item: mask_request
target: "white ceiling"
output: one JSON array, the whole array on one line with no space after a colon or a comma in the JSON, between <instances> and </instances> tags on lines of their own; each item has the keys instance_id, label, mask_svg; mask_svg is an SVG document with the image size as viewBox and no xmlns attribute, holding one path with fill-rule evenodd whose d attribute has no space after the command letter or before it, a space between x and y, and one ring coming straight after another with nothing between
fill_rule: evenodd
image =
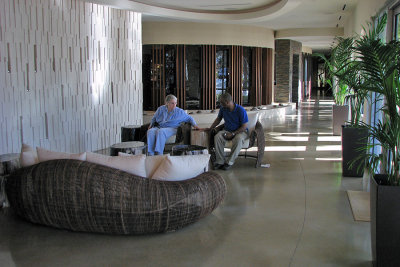
<instances>
[{"instance_id":1,"label":"white ceiling","mask_svg":"<svg viewBox=\"0 0 400 267\"><path fill-rule=\"evenodd\" d=\"M286 39L292 39L302 42L304 46L310 47L314 50L326 50L330 48L334 38L332 28L342 28L353 11L356 5L359 0L145 0L94 0L96 2L113 6L118 8L129 9L143 13L143 21L185 21L208 22L230 23L256 26L269 28L279 32L281 30L291 30L293 36L285 36ZM321 29L326 29L326 34L321 34L321 36L309 36L296 34L296 29L302 29L304 33L309 29L319 29L318 32L325 32Z\"/></svg>"}]
</instances>

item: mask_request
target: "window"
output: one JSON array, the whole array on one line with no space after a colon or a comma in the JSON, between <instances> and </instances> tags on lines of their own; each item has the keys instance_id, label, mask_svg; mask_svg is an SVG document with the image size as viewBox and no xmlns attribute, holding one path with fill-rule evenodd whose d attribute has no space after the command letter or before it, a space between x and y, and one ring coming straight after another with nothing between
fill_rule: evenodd
<instances>
[{"instance_id":1,"label":"window","mask_svg":"<svg viewBox=\"0 0 400 267\"><path fill-rule=\"evenodd\" d=\"M201 96L200 87L200 80L201 58L201 46L197 45L188 45L187 44L185 54L186 52L185 71L186 75L185 79L186 95L186 109L200 109L200 94Z\"/></svg>"},{"instance_id":2,"label":"window","mask_svg":"<svg viewBox=\"0 0 400 267\"><path fill-rule=\"evenodd\" d=\"M246 106L250 105L250 96L252 77L252 48L248 47L244 47L243 50L243 62L242 83L242 105Z\"/></svg>"},{"instance_id":3,"label":"window","mask_svg":"<svg viewBox=\"0 0 400 267\"><path fill-rule=\"evenodd\" d=\"M393 34L393 39L396 40L400 40L400 6L398 6L398 7L394 9L393 16L394 21Z\"/></svg>"},{"instance_id":4,"label":"window","mask_svg":"<svg viewBox=\"0 0 400 267\"><path fill-rule=\"evenodd\" d=\"M225 47L218 47L216 53L216 96L218 100L220 94L221 95L226 92L228 86L229 80L229 69L228 62L229 52L229 48Z\"/></svg>"},{"instance_id":5,"label":"window","mask_svg":"<svg viewBox=\"0 0 400 267\"><path fill-rule=\"evenodd\" d=\"M166 95L172 94L176 95L176 86L177 88L176 81L176 46L174 45L166 45L165 48L165 85Z\"/></svg>"}]
</instances>

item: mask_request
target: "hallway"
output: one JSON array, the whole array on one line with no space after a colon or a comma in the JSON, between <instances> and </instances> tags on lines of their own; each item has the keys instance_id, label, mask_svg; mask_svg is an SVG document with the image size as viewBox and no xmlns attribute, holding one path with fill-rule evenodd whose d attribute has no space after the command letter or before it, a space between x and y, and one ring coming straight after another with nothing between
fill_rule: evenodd
<instances>
[{"instance_id":1,"label":"hallway","mask_svg":"<svg viewBox=\"0 0 400 267\"><path fill-rule=\"evenodd\" d=\"M224 202L209 216L181 230L167 234L140 236L118 236L76 233L31 224L14 217L10 211L0 210L0 266L371 266L370 223L354 221L347 196L346 190L364 190L368 184L361 178L345 178L341 176L341 146L340 136L332 136L332 99L321 99L302 103L297 114L286 116L285 120L265 129L267 144L263 163L271 164L269 168L254 168L254 159L239 158L233 167L229 171L217 170L225 179L228 187L228 192Z\"/></svg>"}]
</instances>

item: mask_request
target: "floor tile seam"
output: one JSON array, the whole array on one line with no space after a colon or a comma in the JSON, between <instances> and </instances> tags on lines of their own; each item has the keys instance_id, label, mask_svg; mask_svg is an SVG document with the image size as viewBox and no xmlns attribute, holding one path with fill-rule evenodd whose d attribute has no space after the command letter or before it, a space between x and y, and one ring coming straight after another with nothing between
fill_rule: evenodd
<instances>
[{"instance_id":1,"label":"floor tile seam","mask_svg":"<svg viewBox=\"0 0 400 267\"><path fill-rule=\"evenodd\" d=\"M293 261L296 254L298 248L301 242L303 235L306 221L307 211L307 185L306 178L303 166L301 161L298 161L300 166L303 178L304 194L304 209L303 220L300 232L297 240L296 245L290 260L289 267L293 264Z\"/></svg>"}]
</instances>

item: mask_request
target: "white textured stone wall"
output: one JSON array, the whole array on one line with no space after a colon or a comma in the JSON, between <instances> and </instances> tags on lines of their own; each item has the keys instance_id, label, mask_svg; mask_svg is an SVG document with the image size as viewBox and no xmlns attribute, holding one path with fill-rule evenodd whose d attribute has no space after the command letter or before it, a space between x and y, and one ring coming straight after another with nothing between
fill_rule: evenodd
<instances>
[{"instance_id":1,"label":"white textured stone wall","mask_svg":"<svg viewBox=\"0 0 400 267\"><path fill-rule=\"evenodd\" d=\"M123 125L142 123L142 66L141 14L134 12L115 9L79 0L0 0L0 154L19 152L22 142L35 146L39 146L53 150L71 152L91 151L104 148L120 141L120 130Z\"/></svg>"}]
</instances>

